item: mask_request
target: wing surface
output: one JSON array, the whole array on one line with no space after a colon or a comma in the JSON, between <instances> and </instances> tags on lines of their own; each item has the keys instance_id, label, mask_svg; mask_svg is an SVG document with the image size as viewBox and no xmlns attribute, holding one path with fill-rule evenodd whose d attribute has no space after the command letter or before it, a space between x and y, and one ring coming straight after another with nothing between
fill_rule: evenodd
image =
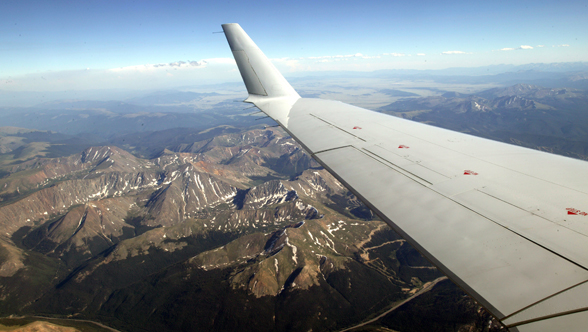
<instances>
[{"instance_id":1,"label":"wing surface","mask_svg":"<svg viewBox=\"0 0 588 332\"><path fill-rule=\"evenodd\" d=\"M484 139L374 112L335 101L300 97L238 24L224 24L223 28L249 93L246 102L252 103L272 118L303 146L305 150L444 273L513 331L585 331L588 314L588 163L582 161Z\"/></svg>"}]
</instances>

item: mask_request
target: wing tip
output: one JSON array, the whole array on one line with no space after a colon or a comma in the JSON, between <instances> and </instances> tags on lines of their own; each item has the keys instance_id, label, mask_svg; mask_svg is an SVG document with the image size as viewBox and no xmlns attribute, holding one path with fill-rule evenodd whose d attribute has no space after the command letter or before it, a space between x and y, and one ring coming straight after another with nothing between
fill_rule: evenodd
<instances>
[{"instance_id":1,"label":"wing tip","mask_svg":"<svg viewBox=\"0 0 588 332\"><path fill-rule=\"evenodd\" d=\"M234 23L221 24L226 37L248 92L250 96L277 97L294 97L301 98L298 94L285 79L239 24Z\"/></svg>"}]
</instances>

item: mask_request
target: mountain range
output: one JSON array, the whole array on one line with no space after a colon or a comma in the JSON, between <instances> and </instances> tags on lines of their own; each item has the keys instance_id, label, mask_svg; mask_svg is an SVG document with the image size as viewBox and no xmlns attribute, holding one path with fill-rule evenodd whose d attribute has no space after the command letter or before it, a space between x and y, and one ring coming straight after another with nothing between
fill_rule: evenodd
<instances>
[{"instance_id":1,"label":"mountain range","mask_svg":"<svg viewBox=\"0 0 588 332\"><path fill-rule=\"evenodd\" d=\"M4 165L5 176L0 181L0 259L0 310L3 314L36 315L97 320L123 330L324 330L339 329L356 323L413 294L441 274L400 238L379 221L346 189L302 151L294 141L278 129L268 128L219 134L200 141L171 145L150 159L143 159L115 146L94 146L72 155L56 158L38 156ZM467 315L460 314L459 325L470 326L479 324L476 303L467 302ZM452 294L442 299L462 309L455 288ZM29 132L12 128L13 135Z\"/></svg>"},{"instance_id":2,"label":"mountain range","mask_svg":"<svg viewBox=\"0 0 588 332\"><path fill-rule=\"evenodd\" d=\"M196 112L158 112L157 107L188 107L191 98L218 98L213 94L173 94L169 98L157 93L142 101L148 104L159 102L164 106L151 106L155 112L144 112L119 102L58 102L26 113L38 118L33 129L0 127L0 314L5 315L43 315L54 318L95 320L122 330L272 330L276 331L343 330L382 314L382 318L356 329L363 331L412 331L429 330L492 331L502 329L484 310L444 277L300 148L290 136L253 116L243 116L241 108L227 99L212 110ZM465 94L451 91L423 97L396 88L378 90L399 100L382 107L378 111L467 133L588 160L588 96L585 90L518 84ZM2 116L17 122L22 108ZM0 324L20 324L17 318L4 318ZM71 126L71 115L81 124ZM181 105L168 106L170 100ZM191 127L176 127L190 122Z\"/></svg>"},{"instance_id":3,"label":"mountain range","mask_svg":"<svg viewBox=\"0 0 588 332\"><path fill-rule=\"evenodd\" d=\"M548 88L526 84L517 84L512 86L489 89L472 94L465 94L450 92L437 96L414 98L406 98L382 107L379 111L453 130L537 149L581 159L588 160L588 91L569 88Z\"/></svg>"}]
</instances>

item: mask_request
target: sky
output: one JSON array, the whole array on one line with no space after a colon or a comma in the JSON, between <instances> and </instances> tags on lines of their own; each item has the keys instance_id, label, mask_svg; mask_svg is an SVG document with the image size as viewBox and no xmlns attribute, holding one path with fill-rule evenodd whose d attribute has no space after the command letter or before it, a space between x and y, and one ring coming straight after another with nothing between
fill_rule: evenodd
<instances>
[{"instance_id":1,"label":"sky","mask_svg":"<svg viewBox=\"0 0 588 332\"><path fill-rule=\"evenodd\" d=\"M0 91L52 91L106 89L151 89L239 81L240 77L225 38L220 27L221 23L239 23L285 76L324 71L369 71L385 69L437 69L494 65L588 61L588 1L451 1L332 1L302 0L295 2L269 1L89 1L26 1L1 0L0 8Z\"/></svg>"}]
</instances>

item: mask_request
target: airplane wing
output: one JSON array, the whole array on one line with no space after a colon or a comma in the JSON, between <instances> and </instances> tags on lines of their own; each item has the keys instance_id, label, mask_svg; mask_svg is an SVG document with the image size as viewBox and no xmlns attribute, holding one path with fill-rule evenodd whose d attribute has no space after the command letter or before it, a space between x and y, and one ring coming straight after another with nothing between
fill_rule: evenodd
<instances>
[{"instance_id":1,"label":"airplane wing","mask_svg":"<svg viewBox=\"0 0 588 332\"><path fill-rule=\"evenodd\" d=\"M471 136L371 111L334 101L300 97L238 24L224 24L222 26L249 94L245 102L252 103L273 119L288 133L317 161L438 268L513 331L585 331L588 320L588 168L587 162Z\"/></svg>"}]
</instances>

